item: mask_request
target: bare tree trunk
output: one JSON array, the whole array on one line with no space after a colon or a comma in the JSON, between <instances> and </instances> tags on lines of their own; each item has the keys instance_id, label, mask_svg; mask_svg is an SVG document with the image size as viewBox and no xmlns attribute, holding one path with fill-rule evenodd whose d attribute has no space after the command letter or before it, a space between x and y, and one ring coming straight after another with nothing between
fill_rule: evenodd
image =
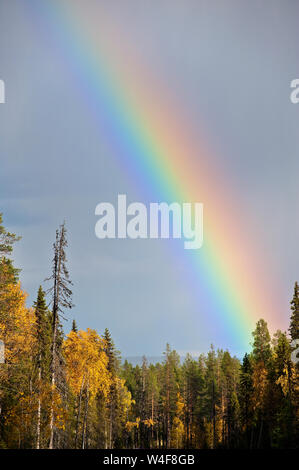
<instances>
[{"instance_id":1,"label":"bare tree trunk","mask_svg":"<svg viewBox=\"0 0 299 470\"><path fill-rule=\"evenodd\" d=\"M105 449L108 449L108 439L107 424L107 420L105 416Z\"/></svg>"},{"instance_id":2,"label":"bare tree trunk","mask_svg":"<svg viewBox=\"0 0 299 470\"><path fill-rule=\"evenodd\" d=\"M53 336L52 339L51 362L51 383L52 389L50 417L50 433L49 448L53 450L54 444L54 397L55 393L57 368L57 338L59 322L59 312L61 312L63 308L72 308L73 305L71 300L72 292L69 286L72 285L66 265L66 259L65 248L67 244L65 224L64 222L56 232L56 239L54 245L54 254L52 272L51 277L47 278L46 281L53 281L53 286L47 291L52 293L53 306L52 331Z\"/></svg>"},{"instance_id":3,"label":"bare tree trunk","mask_svg":"<svg viewBox=\"0 0 299 470\"><path fill-rule=\"evenodd\" d=\"M111 398L110 409L110 414L109 431L109 448L112 449L112 443L113 425L113 407L112 400Z\"/></svg>"},{"instance_id":4,"label":"bare tree trunk","mask_svg":"<svg viewBox=\"0 0 299 470\"><path fill-rule=\"evenodd\" d=\"M151 432L151 447L153 446L154 434L154 392L152 391L151 408L151 417L152 421Z\"/></svg>"},{"instance_id":5,"label":"bare tree trunk","mask_svg":"<svg viewBox=\"0 0 299 470\"><path fill-rule=\"evenodd\" d=\"M215 449L216 445L216 416L215 399L215 385L213 380L213 407L212 411L213 415L213 449Z\"/></svg>"},{"instance_id":6,"label":"bare tree trunk","mask_svg":"<svg viewBox=\"0 0 299 470\"><path fill-rule=\"evenodd\" d=\"M82 448L83 450L86 446L87 430L87 421L88 413L89 395L89 389L87 384L86 395L86 400L84 418L83 423L82 442Z\"/></svg>"},{"instance_id":7,"label":"bare tree trunk","mask_svg":"<svg viewBox=\"0 0 299 470\"><path fill-rule=\"evenodd\" d=\"M78 410L76 426L75 443L75 450L77 447L77 443L79 428L79 423L81 410L81 406L82 396L84 384L84 377L83 377L81 386L80 391L79 397Z\"/></svg>"},{"instance_id":8,"label":"bare tree trunk","mask_svg":"<svg viewBox=\"0 0 299 470\"><path fill-rule=\"evenodd\" d=\"M49 448L53 450L54 438L54 393L56 382L55 372L56 360L56 352L57 330L58 316L59 294L59 290L58 288L60 275L61 263L61 257L58 251L55 255L54 280L54 286L53 309L53 329L52 352L51 375L52 396L51 400L50 421L50 439Z\"/></svg>"},{"instance_id":9,"label":"bare tree trunk","mask_svg":"<svg viewBox=\"0 0 299 470\"><path fill-rule=\"evenodd\" d=\"M40 436L41 418L41 400L40 396L41 390L40 392L41 376L41 368L39 365L38 379L39 383L38 400L37 420L37 434L36 449L40 449Z\"/></svg>"},{"instance_id":10,"label":"bare tree trunk","mask_svg":"<svg viewBox=\"0 0 299 470\"><path fill-rule=\"evenodd\" d=\"M264 420L262 416L262 418L259 432L258 443L257 448L260 449L261 442L262 438L263 428Z\"/></svg>"},{"instance_id":11,"label":"bare tree trunk","mask_svg":"<svg viewBox=\"0 0 299 470\"><path fill-rule=\"evenodd\" d=\"M167 405L166 424L166 446L167 450L169 448L170 432L170 379L169 374L170 376L169 368L169 364L167 360L167 384L166 397Z\"/></svg>"}]
</instances>

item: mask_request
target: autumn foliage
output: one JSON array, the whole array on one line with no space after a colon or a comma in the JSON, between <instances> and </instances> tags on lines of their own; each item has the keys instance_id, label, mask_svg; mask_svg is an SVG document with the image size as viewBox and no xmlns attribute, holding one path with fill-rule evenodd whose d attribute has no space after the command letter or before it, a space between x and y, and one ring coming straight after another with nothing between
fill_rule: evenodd
<instances>
[{"instance_id":1,"label":"autumn foliage","mask_svg":"<svg viewBox=\"0 0 299 470\"><path fill-rule=\"evenodd\" d=\"M299 337L299 286L295 284L291 308L290 334L279 331L271 338L265 320L259 320L253 333L252 351L241 360L227 351L211 349L196 359L187 354L183 361L167 344L163 360L151 365L144 357L141 364L133 365L127 361L122 362L107 328L101 335L93 329L79 330L74 321L71 331L65 336L61 324L61 311L72 306L69 275L66 266L66 231L63 224L56 237L53 266L54 289L50 288L51 301L47 302L43 288L39 287L36 301L32 307L26 307L26 293L22 290L18 274L9 257L16 237L4 229L0 215L0 339L5 343L5 362L0 365L0 447L5 448L133 448L243 448L299 447L299 367L294 361L293 341Z\"/></svg>"}]
</instances>

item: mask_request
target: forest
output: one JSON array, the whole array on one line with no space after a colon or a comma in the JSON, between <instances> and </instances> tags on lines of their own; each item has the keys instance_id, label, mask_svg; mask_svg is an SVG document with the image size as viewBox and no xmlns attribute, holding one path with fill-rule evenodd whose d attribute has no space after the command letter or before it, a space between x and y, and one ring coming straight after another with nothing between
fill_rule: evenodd
<instances>
[{"instance_id":1,"label":"forest","mask_svg":"<svg viewBox=\"0 0 299 470\"><path fill-rule=\"evenodd\" d=\"M65 316L71 317L73 286L67 266L67 232L64 224L58 228L51 255L52 263L49 267L50 277L37 288L36 299L31 307L26 306L26 293L22 290L19 278L20 272L11 259L14 244L20 238L6 230L0 213L0 340L4 343L5 359L0 365L0 448L5 449L58 449L127 449L222 449L299 448L299 364L294 361L293 341L299 339L299 286L296 282L290 305L290 324L288 332L277 331L271 339L267 323L261 318L252 334L252 349L242 358L232 357L229 352L213 348L196 358L188 355L182 360L176 352L167 345L161 363L150 364L144 356L141 367L122 360L108 329L98 332L91 328L81 331L73 320L71 332L65 336L62 325Z\"/></svg>"}]
</instances>

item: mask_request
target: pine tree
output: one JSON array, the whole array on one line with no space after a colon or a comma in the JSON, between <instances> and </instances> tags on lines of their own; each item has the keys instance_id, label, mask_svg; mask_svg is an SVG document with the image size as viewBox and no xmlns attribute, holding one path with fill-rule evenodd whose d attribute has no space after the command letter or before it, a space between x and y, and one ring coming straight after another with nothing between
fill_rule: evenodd
<instances>
[{"instance_id":1,"label":"pine tree","mask_svg":"<svg viewBox=\"0 0 299 470\"><path fill-rule=\"evenodd\" d=\"M148 397L149 403L148 416L150 424L150 443L151 441L150 448L158 447L158 407L160 391L159 384L159 380L157 370L151 363L148 368L148 376L147 374L148 382Z\"/></svg>"},{"instance_id":2,"label":"pine tree","mask_svg":"<svg viewBox=\"0 0 299 470\"><path fill-rule=\"evenodd\" d=\"M294 293L293 298L291 302L291 309L292 311L290 325L289 329L292 341L293 340L299 340L299 286L298 282L296 282L294 288Z\"/></svg>"},{"instance_id":3,"label":"pine tree","mask_svg":"<svg viewBox=\"0 0 299 470\"><path fill-rule=\"evenodd\" d=\"M296 446L298 446L299 438L299 364L298 359L299 333L299 285L297 281L294 287L294 291L293 298L291 302L291 312L290 325L289 330L291 338L291 348L293 364L292 385L292 402L293 410L295 418L294 429L294 434L293 438Z\"/></svg>"},{"instance_id":4,"label":"pine tree","mask_svg":"<svg viewBox=\"0 0 299 470\"><path fill-rule=\"evenodd\" d=\"M3 220L3 215L4 214L0 213L0 258L3 256L11 254L11 253L13 249L13 245L16 241L20 240L21 237L17 237L15 234L8 232L2 224Z\"/></svg>"},{"instance_id":5,"label":"pine tree","mask_svg":"<svg viewBox=\"0 0 299 470\"><path fill-rule=\"evenodd\" d=\"M162 397L164 404L164 448L170 448L171 442L171 432L174 419L177 409L177 401L180 383L179 380L180 373L179 368L180 359L176 351L171 349L168 343L166 345L166 351L163 353L165 358L163 362L163 380Z\"/></svg>"},{"instance_id":6,"label":"pine tree","mask_svg":"<svg viewBox=\"0 0 299 470\"><path fill-rule=\"evenodd\" d=\"M246 448L250 448L252 444L250 440L252 427L253 409L252 401L253 387L253 371L250 356L246 353L243 359L240 376L240 390L239 392L240 396L239 398L241 410L241 421L245 436L245 441Z\"/></svg>"},{"instance_id":7,"label":"pine tree","mask_svg":"<svg viewBox=\"0 0 299 470\"><path fill-rule=\"evenodd\" d=\"M237 384L239 380L239 362L232 358L228 351L224 351L221 361L221 378L220 382L221 394L221 404L222 426L222 439L221 437L222 444L229 448L233 447L238 439L238 426L239 404L237 393Z\"/></svg>"},{"instance_id":8,"label":"pine tree","mask_svg":"<svg viewBox=\"0 0 299 470\"><path fill-rule=\"evenodd\" d=\"M271 339L266 321L261 319L256 323L256 328L252 334L254 340L253 343L253 356L256 362L262 362L265 366L270 359L271 355Z\"/></svg>"},{"instance_id":9,"label":"pine tree","mask_svg":"<svg viewBox=\"0 0 299 470\"><path fill-rule=\"evenodd\" d=\"M294 373L291 358L291 346L285 332L277 331L274 337L274 356L273 363L271 403L271 417L268 419L273 422L273 442L275 446L282 447L288 447L292 443L294 436L294 413L292 400L293 396L293 377Z\"/></svg>"},{"instance_id":10,"label":"pine tree","mask_svg":"<svg viewBox=\"0 0 299 470\"><path fill-rule=\"evenodd\" d=\"M7 256L11 255L13 248L14 243L20 240L21 238L12 233L8 232L2 224L3 220L2 213L0 213L0 295L3 288L10 283L17 283L18 277L20 270L14 267L12 261ZM1 305L1 298L0 300L0 307Z\"/></svg>"},{"instance_id":11,"label":"pine tree","mask_svg":"<svg viewBox=\"0 0 299 470\"><path fill-rule=\"evenodd\" d=\"M217 377L218 378L219 361L216 355L213 345L212 345L205 362L206 363L205 378L205 390L202 397L205 422L205 434L206 440L205 445L209 448L216 448L218 443L217 426L217 409L219 409L219 400L220 396Z\"/></svg>"},{"instance_id":12,"label":"pine tree","mask_svg":"<svg viewBox=\"0 0 299 470\"><path fill-rule=\"evenodd\" d=\"M203 388L203 377L200 362L193 359L188 353L183 364L183 395L185 404L184 408L185 412L184 414L185 430L185 442L186 448L192 448L196 447L196 442L194 442L194 436L196 436L199 430L198 426L199 422L199 415L200 393Z\"/></svg>"},{"instance_id":13,"label":"pine tree","mask_svg":"<svg viewBox=\"0 0 299 470\"><path fill-rule=\"evenodd\" d=\"M271 404L271 363L272 357L271 340L266 321L262 319L256 323L256 328L252 334L254 339L252 355L253 359L253 397L254 417L257 433L254 440L253 445L258 448L270 445L271 435L270 424L267 419L269 416Z\"/></svg>"}]
</instances>

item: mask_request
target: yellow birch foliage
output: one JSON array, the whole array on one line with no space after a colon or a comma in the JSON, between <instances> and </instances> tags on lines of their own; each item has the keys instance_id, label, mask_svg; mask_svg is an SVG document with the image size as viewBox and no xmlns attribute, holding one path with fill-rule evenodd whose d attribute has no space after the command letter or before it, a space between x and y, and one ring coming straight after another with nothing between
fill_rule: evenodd
<instances>
[{"instance_id":1,"label":"yellow birch foliage","mask_svg":"<svg viewBox=\"0 0 299 470\"><path fill-rule=\"evenodd\" d=\"M20 283L16 284L9 284L2 293L1 301L4 306L0 314L0 339L4 340L5 348L5 358L7 364L19 364L21 359L27 357L32 357L36 343L34 336L35 315L33 309L27 309L25 303L27 296L27 294L21 290Z\"/></svg>"},{"instance_id":2,"label":"yellow birch foliage","mask_svg":"<svg viewBox=\"0 0 299 470\"><path fill-rule=\"evenodd\" d=\"M95 397L98 391L101 391L105 398L107 397L111 381L110 373L107 368L108 362L108 358L104 350L104 340L98 335L96 331L88 328L87 331L81 331L77 332L71 331L63 345L64 354L66 359L67 381L74 394L78 396L82 388L88 388L91 401Z\"/></svg>"},{"instance_id":3,"label":"yellow birch foliage","mask_svg":"<svg viewBox=\"0 0 299 470\"><path fill-rule=\"evenodd\" d=\"M26 308L25 302L27 294L21 290L20 282L16 284L7 284L2 286L1 299L0 322L0 339L4 342L5 348L5 364L0 366L0 398L4 398L9 394L11 400L5 402L5 425L10 431L10 440L13 444L15 439L20 440L25 433L30 435L36 412L36 401L34 385L34 357L36 353L35 324L36 320L34 310Z\"/></svg>"}]
</instances>

